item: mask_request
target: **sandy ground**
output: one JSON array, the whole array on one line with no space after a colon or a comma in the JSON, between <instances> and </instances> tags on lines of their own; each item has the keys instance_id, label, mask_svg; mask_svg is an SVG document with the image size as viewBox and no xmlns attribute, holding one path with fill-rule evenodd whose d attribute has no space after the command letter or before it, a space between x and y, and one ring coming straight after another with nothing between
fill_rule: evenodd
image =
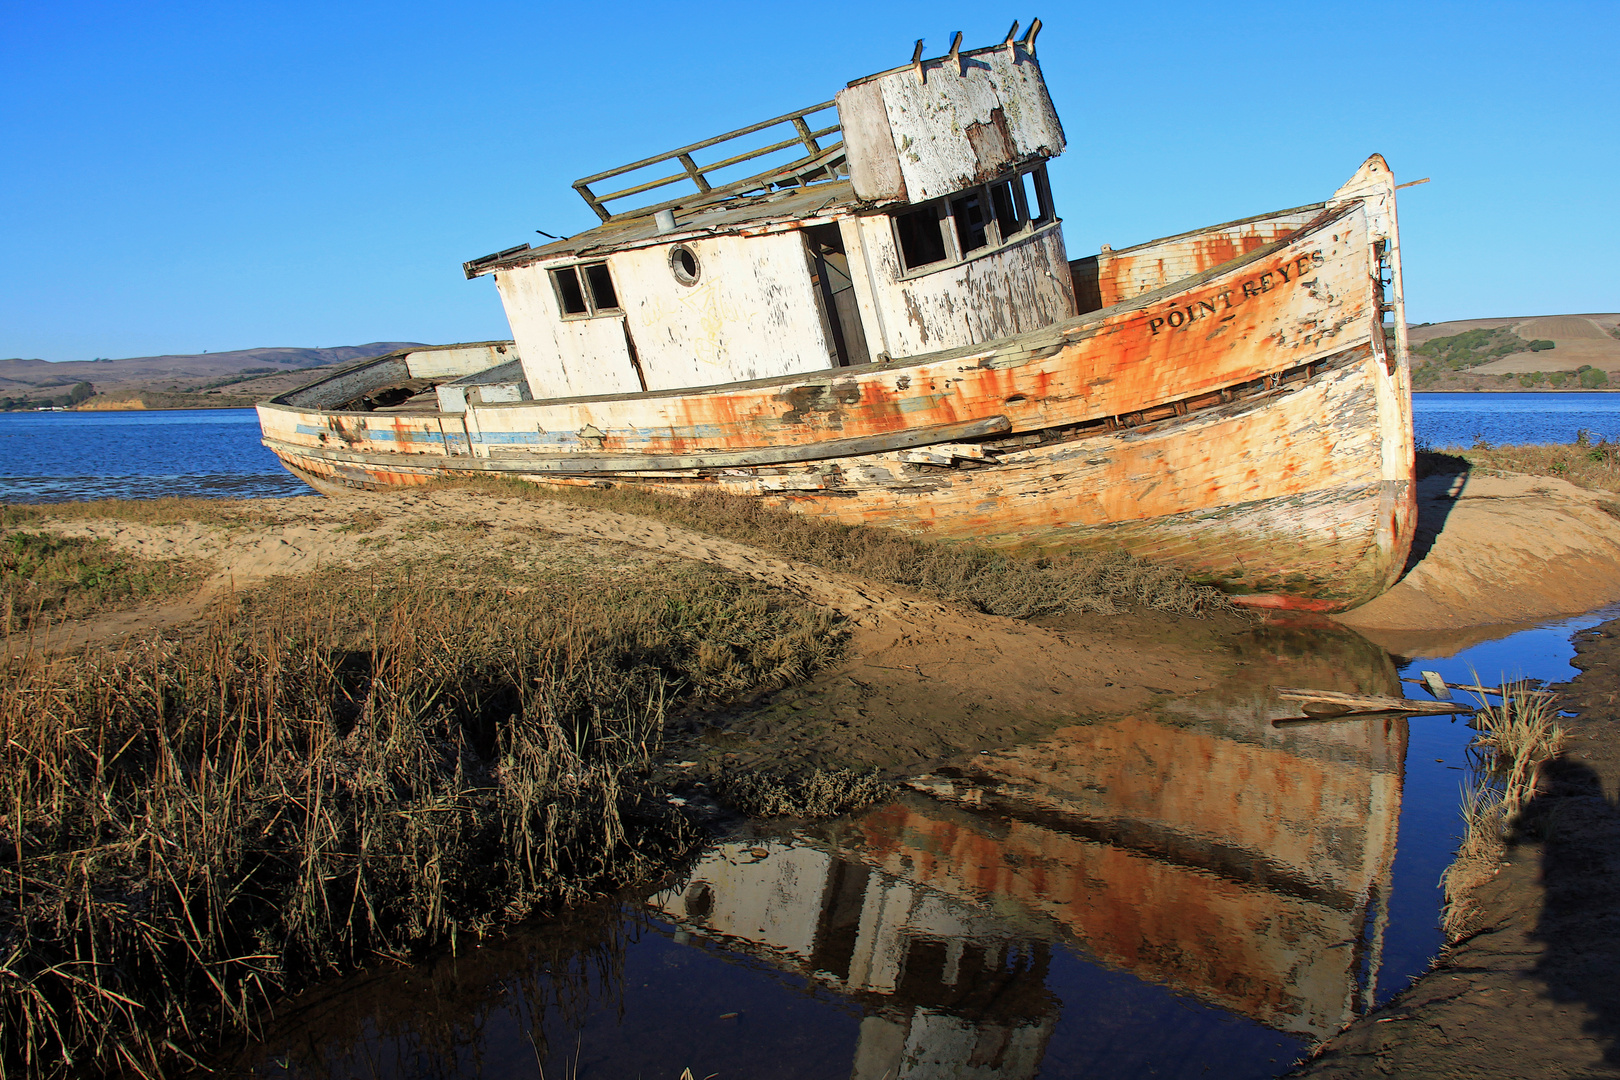
<instances>
[{"instance_id":1,"label":"sandy ground","mask_svg":"<svg viewBox=\"0 0 1620 1080\"><path fill-rule=\"evenodd\" d=\"M852 640L843 664L770 706L795 713L794 701L813 697L824 712L842 719L817 738L798 724L789 754L900 770L926 768L955 753L1007 742L1076 718L1131 710L1165 694L1190 694L1209 684L1202 675L1221 635L1248 628L1246 619L1197 620L1145 615L1100 620L1093 629L1053 628L971 611L880 583L858 580L648 519L546 501L499 500L471 491L441 490L423 494L357 494L344 499L255 500L254 506L280 519L273 526L151 525L92 520L46 523L63 534L97 536L147 557L195 559L214 568L197 594L181 601L55 627L48 636L54 649L110 644L130 632L176 626L197 618L216 595L269 579L335 565L359 567L406 553L429 558L450 547L505 551L531 542L536 530L567 540L567 550L583 558L595 547L606 556L623 548L711 563L793 591L846 617ZM383 524L363 531L354 524L370 514L382 515ZM432 527L447 520L462 527L452 531ZM777 714L766 708L763 724Z\"/></svg>"},{"instance_id":2,"label":"sandy ground","mask_svg":"<svg viewBox=\"0 0 1620 1080\"><path fill-rule=\"evenodd\" d=\"M1620 601L1620 520L1605 504L1620 512L1613 495L1582 489L1556 478L1488 474L1433 475L1418 482L1419 524L1410 570L1393 588L1375 600L1336 618L1392 652L1404 655L1447 655L1481 641L1560 615L1581 613Z\"/></svg>"}]
</instances>

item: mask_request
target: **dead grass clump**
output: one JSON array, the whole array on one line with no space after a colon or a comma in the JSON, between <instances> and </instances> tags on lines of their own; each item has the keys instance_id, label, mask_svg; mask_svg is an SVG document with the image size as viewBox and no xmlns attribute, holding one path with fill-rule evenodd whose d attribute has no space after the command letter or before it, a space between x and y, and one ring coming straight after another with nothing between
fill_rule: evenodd
<instances>
[{"instance_id":1,"label":"dead grass clump","mask_svg":"<svg viewBox=\"0 0 1620 1080\"><path fill-rule=\"evenodd\" d=\"M349 521L333 530L337 533L365 533L373 531L382 525L386 518L380 513L371 509L362 509L352 513Z\"/></svg>"},{"instance_id":2,"label":"dead grass clump","mask_svg":"<svg viewBox=\"0 0 1620 1080\"><path fill-rule=\"evenodd\" d=\"M1462 793L1463 836L1455 857L1442 873L1440 883L1443 892L1442 929L1448 941L1455 941L1468 933L1477 907L1473 900L1475 891L1495 874L1503 851L1508 818L1505 809L1501 789L1486 782L1475 782L1464 786Z\"/></svg>"},{"instance_id":3,"label":"dead grass clump","mask_svg":"<svg viewBox=\"0 0 1620 1080\"><path fill-rule=\"evenodd\" d=\"M680 496L627 487L601 488L532 485L517 481L473 481L506 495L564 500L658 519L851 575L903 585L989 613L1024 618L1067 611L1114 613L1134 604L1178 614L1196 615L1233 609L1230 601L1216 589L1191 583L1179 572L1114 551L1057 556L1017 556L972 544L931 541L884 528L827 521L769 505L759 499L717 491Z\"/></svg>"},{"instance_id":4,"label":"dead grass clump","mask_svg":"<svg viewBox=\"0 0 1620 1080\"><path fill-rule=\"evenodd\" d=\"M269 1001L304 981L380 954L399 955L660 872L693 838L644 777L671 707L758 689L808 670L833 651L831 623L795 599L701 568L615 588L558 586L548 594L434 589L334 575L229 599L191 636L113 652L17 660L0 689L0 1076L31 1078L107 1074L161 1075L198 1040L253 1027ZM728 655L700 655L699 642L725 642Z\"/></svg>"},{"instance_id":5,"label":"dead grass clump","mask_svg":"<svg viewBox=\"0 0 1620 1080\"><path fill-rule=\"evenodd\" d=\"M1508 817L1516 816L1535 791L1541 765L1559 752L1565 741L1565 733L1557 722L1559 697L1555 693L1534 688L1527 680L1502 683L1500 705L1492 705L1483 698L1475 719L1479 732L1473 743L1486 755L1490 772L1501 779L1502 800Z\"/></svg>"},{"instance_id":6,"label":"dead grass clump","mask_svg":"<svg viewBox=\"0 0 1620 1080\"><path fill-rule=\"evenodd\" d=\"M1578 432L1576 442L1569 444L1539 444L1504 446L1477 445L1473 448L1449 450L1445 456L1463 458L1471 468L1560 478L1578 486L1592 490L1620 493L1620 442L1612 442L1606 437L1594 442L1586 432Z\"/></svg>"},{"instance_id":7,"label":"dead grass clump","mask_svg":"<svg viewBox=\"0 0 1620 1080\"><path fill-rule=\"evenodd\" d=\"M42 504L0 503L0 527L34 526L53 520L114 520L147 525L170 525L196 523L229 525L279 525L286 521L260 499L220 499L189 497L164 497L151 499L112 499Z\"/></svg>"},{"instance_id":8,"label":"dead grass clump","mask_svg":"<svg viewBox=\"0 0 1620 1080\"><path fill-rule=\"evenodd\" d=\"M105 539L63 537L46 532L14 531L0 538L0 633L25 632L49 622L76 617L182 591L195 582L195 568L180 560L152 560L121 552Z\"/></svg>"},{"instance_id":9,"label":"dead grass clump","mask_svg":"<svg viewBox=\"0 0 1620 1080\"><path fill-rule=\"evenodd\" d=\"M1479 731L1472 744L1473 779L1463 794L1464 835L1456 857L1441 878L1446 900L1442 927L1452 940L1466 933L1473 909L1470 897L1475 888L1494 873L1508 835L1536 791L1541 767L1562 749L1566 735L1557 721L1559 696L1522 681L1502 683L1500 704L1493 705L1481 694L1474 723Z\"/></svg>"},{"instance_id":10,"label":"dead grass clump","mask_svg":"<svg viewBox=\"0 0 1620 1080\"><path fill-rule=\"evenodd\" d=\"M892 786L875 772L813 767L799 772L753 771L725 771L713 780L712 787L719 798L734 809L751 818L789 817L807 819L832 817L860 810L892 794Z\"/></svg>"}]
</instances>

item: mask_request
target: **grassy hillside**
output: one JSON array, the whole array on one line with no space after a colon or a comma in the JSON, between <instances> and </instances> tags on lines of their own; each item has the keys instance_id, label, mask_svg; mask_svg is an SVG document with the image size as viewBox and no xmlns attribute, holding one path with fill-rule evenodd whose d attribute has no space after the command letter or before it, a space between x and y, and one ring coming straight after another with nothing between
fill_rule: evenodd
<instances>
[{"instance_id":1,"label":"grassy hillside","mask_svg":"<svg viewBox=\"0 0 1620 1080\"><path fill-rule=\"evenodd\" d=\"M1414 391L1559 389L1605 389L1620 386L1620 314L1590 314L1469 320L1409 326L1412 350Z\"/></svg>"},{"instance_id":2,"label":"grassy hillside","mask_svg":"<svg viewBox=\"0 0 1620 1080\"><path fill-rule=\"evenodd\" d=\"M363 345L321 349L265 348L216 353L60 362L18 358L0 359L0 409L26 409L83 404L91 408L112 406L158 408L213 407L248 404L308 381L318 369L386 354L418 343L376 342ZM89 385L93 398L81 389Z\"/></svg>"}]
</instances>

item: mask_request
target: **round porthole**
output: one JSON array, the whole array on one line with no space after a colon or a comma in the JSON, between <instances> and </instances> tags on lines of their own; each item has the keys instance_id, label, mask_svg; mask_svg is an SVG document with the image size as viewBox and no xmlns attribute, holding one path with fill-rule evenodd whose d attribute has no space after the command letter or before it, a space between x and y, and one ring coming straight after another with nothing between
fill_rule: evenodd
<instances>
[{"instance_id":1,"label":"round porthole","mask_svg":"<svg viewBox=\"0 0 1620 1080\"><path fill-rule=\"evenodd\" d=\"M699 882L690 884L683 896L685 915L689 918L700 922L706 920L713 910L713 895L711 887L706 883Z\"/></svg>"},{"instance_id":2,"label":"round porthole","mask_svg":"<svg viewBox=\"0 0 1620 1080\"><path fill-rule=\"evenodd\" d=\"M676 245L671 249L669 259L671 270L677 281L686 286L696 285L700 277L700 264L694 252L684 245Z\"/></svg>"}]
</instances>

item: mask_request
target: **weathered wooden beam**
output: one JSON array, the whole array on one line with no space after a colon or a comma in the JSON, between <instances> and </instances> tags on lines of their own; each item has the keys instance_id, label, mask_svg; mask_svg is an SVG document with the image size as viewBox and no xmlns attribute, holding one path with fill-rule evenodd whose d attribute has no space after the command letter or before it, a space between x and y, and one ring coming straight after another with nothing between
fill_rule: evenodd
<instances>
[{"instance_id":1,"label":"weathered wooden beam","mask_svg":"<svg viewBox=\"0 0 1620 1080\"><path fill-rule=\"evenodd\" d=\"M442 466L458 470L538 474L582 474L672 472L697 469L737 468L806 462L874 454L1007 433L1011 426L1006 416L997 416L971 421L914 428L869 436L826 440L822 442L709 453L651 454L547 451L543 450L495 449L489 459L460 459ZM398 454L368 453L334 449L298 447L267 438L262 441L271 448L343 461L433 467L433 454L412 455L413 460Z\"/></svg>"},{"instance_id":2,"label":"weathered wooden beam","mask_svg":"<svg viewBox=\"0 0 1620 1080\"><path fill-rule=\"evenodd\" d=\"M1411 699L1369 695L1351 694L1333 691L1302 688L1274 687L1278 697L1284 700L1345 706L1352 710L1435 715L1473 711L1454 703L1428 702Z\"/></svg>"},{"instance_id":3,"label":"weathered wooden beam","mask_svg":"<svg viewBox=\"0 0 1620 1080\"><path fill-rule=\"evenodd\" d=\"M1281 728L1302 725L1332 723L1344 721L1363 721L1401 718L1411 714L1405 712L1381 711L1373 712L1349 712L1331 715L1292 717L1274 719L1271 723L1273 727Z\"/></svg>"},{"instance_id":4,"label":"weathered wooden beam","mask_svg":"<svg viewBox=\"0 0 1620 1080\"><path fill-rule=\"evenodd\" d=\"M577 183L592 183L674 158L681 154L687 154L786 122L833 108L836 102L828 101L786 114L663 153L582 178Z\"/></svg>"}]
</instances>

